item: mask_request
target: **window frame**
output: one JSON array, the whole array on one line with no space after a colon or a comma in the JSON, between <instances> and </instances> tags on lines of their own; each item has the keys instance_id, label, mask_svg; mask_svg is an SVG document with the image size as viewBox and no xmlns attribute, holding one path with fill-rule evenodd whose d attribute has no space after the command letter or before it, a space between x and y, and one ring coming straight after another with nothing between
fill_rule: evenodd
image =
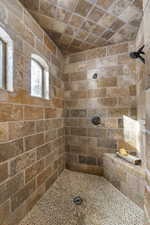
<instances>
[{"instance_id":1,"label":"window frame","mask_svg":"<svg viewBox=\"0 0 150 225\"><path fill-rule=\"evenodd\" d=\"M3 67L2 72L2 87L0 88L4 89L7 89L8 88L7 83L7 43L5 42L0 38L0 42L2 43L2 63Z\"/></svg>"},{"instance_id":2,"label":"window frame","mask_svg":"<svg viewBox=\"0 0 150 225\"><path fill-rule=\"evenodd\" d=\"M1 89L4 89L9 92L13 92L14 90L14 43L12 39L5 29L1 26L0 27L0 39L3 45L3 51L4 55L3 60L4 69L2 73L2 85Z\"/></svg>"},{"instance_id":3,"label":"window frame","mask_svg":"<svg viewBox=\"0 0 150 225\"><path fill-rule=\"evenodd\" d=\"M36 63L41 69L42 73L42 77L41 92L41 96L37 96L32 94L32 78L31 81L30 92L32 97L41 98L46 99L44 100L49 100L50 98L50 76L48 64L46 62L41 56L34 54L32 54L31 59L31 77L32 75L32 61ZM46 73L48 72L49 83L48 86L48 96L46 96L45 89Z\"/></svg>"}]
</instances>

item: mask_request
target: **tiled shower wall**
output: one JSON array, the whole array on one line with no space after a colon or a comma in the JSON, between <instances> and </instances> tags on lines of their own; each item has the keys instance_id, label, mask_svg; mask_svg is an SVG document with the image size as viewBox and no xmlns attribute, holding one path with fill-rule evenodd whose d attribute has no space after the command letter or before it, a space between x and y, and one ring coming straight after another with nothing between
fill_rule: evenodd
<instances>
[{"instance_id":1,"label":"tiled shower wall","mask_svg":"<svg viewBox=\"0 0 150 225\"><path fill-rule=\"evenodd\" d=\"M130 51L135 50L134 42L126 42L121 44L98 48L71 55L66 58L64 72L65 96L65 109L66 117L65 121L66 139L66 146L67 168L97 174L101 174L103 169L102 160L103 153L115 152L120 147L134 148L137 146L131 146L126 140L126 136L132 135L131 140L135 140L134 132L126 133L124 131L124 118L129 119L129 127L130 125L130 120L135 119L137 115L136 106L136 64L134 60L130 59L128 55ZM99 115L101 119L101 126L94 126L91 122L91 117ZM95 72L98 76L97 79L92 79Z\"/></svg>"},{"instance_id":2,"label":"tiled shower wall","mask_svg":"<svg viewBox=\"0 0 150 225\"><path fill-rule=\"evenodd\" d=\"M0 90L0 225L13 225L23 218L26 214L49 187L63 169L64 167L64 130L63 107L63 93L64 87L62 79L63 62L63 58L59 50L27 12L17 0L0 0L0 26L6 30L14 42L14 92L8 92L4 90ZM44 57L50 67L50 73L51 81L50 90L51 96L50 100L46 100L30 96L30 61L32 53L36 53Z\"/></svg>"},{"instance_id":3,"label":"tiled shower wall","mask_svg":"<svg viewBox=\"0 0 150 225\"><path fill-rule=\"evenodd\" d=\"M144 39L146 58L145 75L144 79L145 95L146 96L145 101L145 105L146 113L145 118L146 116L146 123L145 121L146 126L145 133L144 131L145 137L145 164L146 170L145 168L146 174L146 179L145 198L145 212L146 216L145 225L150 225L150 64L149 66L150 58L150 22L149 24L150 18L150 0L144 0Z\"/></svg>"}]
</instances>

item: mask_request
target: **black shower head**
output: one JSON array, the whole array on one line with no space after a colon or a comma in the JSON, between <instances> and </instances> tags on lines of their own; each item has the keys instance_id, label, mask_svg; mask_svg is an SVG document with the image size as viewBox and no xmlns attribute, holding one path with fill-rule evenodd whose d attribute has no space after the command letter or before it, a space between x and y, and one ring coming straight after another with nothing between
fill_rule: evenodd
<instances>
[{"instance_id":1,"label":"black shower head","mask_svg":"<svg viewBox=\"0 0 150 225\"><path fill-rule=\"evenodd\" d=\"M130 55L131 58L135 59L139 57L139 53L137 52L131 52Z\"/></svg>"},{"instance_id":2,"label":"black shower head","mask_svg":"<svg viewBox=\"0 0 150 225\"><path fill-rule=\"evenodd\" d=\"M132 52L129 54L132 59L136 59L139 58L145 65L145 60L141 55L142 53L142 55L146 54L143 52L144 46L143 46L136 52Z\"/></svg>"}]
</instances>

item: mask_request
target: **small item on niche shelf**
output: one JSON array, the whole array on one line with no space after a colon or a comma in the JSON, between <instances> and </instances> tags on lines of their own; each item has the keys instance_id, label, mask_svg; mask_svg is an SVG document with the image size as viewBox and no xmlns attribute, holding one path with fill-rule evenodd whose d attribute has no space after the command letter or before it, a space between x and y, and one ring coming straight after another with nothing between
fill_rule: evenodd
<instances>
[{"instance_id":1,"label":"small item on niche shelf","mask_svg":"<svg viewBox=\"0 0 150 225\"><path fill-rule=\"evenodd\" d=\"M124 160L125 160L130 163L134 165L141 165L141 161L142 162L140 158L137 157L130 154L126 155L121 154L120 151L115 153L117 154L117 156Z\"/></svg>"},{"instance_id":2,"label":"small item on niche shelf","mask_svg":"<svg viewBox=\"0 0 150 225\"><path fill-rule=\"evenodd\" d=\"M121 155L125 156L129 155L128 151L123 148L121 148L119 152Z\"/></svg>"}]
</instances>

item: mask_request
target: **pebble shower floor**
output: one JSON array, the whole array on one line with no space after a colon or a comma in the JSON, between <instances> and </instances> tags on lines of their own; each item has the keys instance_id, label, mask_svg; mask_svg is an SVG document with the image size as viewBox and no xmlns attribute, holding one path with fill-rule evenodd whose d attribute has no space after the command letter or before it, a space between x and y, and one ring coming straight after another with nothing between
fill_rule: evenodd
<instances>
[{"instance_id":1,"label":"pebble shower floor","mask_svg":"<svg viewBox=\"0 0 150 225\"><path fill-rule=\"evenodd\" d=\"M144 211L127 198L113 186L105 179L103 177L64 170L64 171L57 180L51 187L48 191L19 225L143 225L144 215ZM82 205L75 205L73 202L73 198L76 196L80 196L83 200Z\"/></svg>"}]
</instances>

